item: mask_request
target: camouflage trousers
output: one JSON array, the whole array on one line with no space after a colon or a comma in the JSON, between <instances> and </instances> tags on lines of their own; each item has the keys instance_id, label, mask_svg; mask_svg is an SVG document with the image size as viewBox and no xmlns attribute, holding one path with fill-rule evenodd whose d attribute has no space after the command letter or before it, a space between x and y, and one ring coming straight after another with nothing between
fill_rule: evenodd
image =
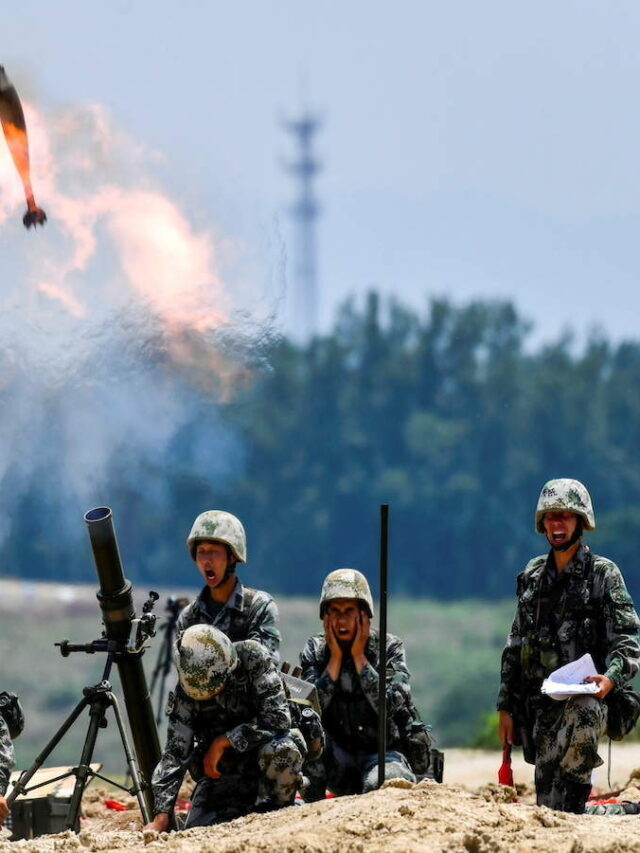
<instances>
[{"instance_id":1,"label":"camouflage trousers","mask_svg":"<svg viewBox=\"0 0 640 853\"><path fill-rule=\"evenodd\" d=\"M577 696L564 701L557 701L544 697L536 713L533 730L533 737L536 749L535 776L537 803L557 810L567 810L566 801L571 791L580 786L589 787L593 768L603 765L603 761L598 754L598 743L606 728L607 707L604 701L588 696Z\"/></svg>"},{"instance_id":2,"label":"camouflage trousers","mask_svg":"<svg viewBox=\"0 0 640 853\"><path fill-rule=\"evenodd\" d=\"M335 795L344 795L364 793L377 789L378 783L378 753L358 752L349 752L338 745L325 730L325 747L323 755L317 760L306 765L305 770L309 783L302 794L307 802L324 798L327 787ZM396 750L388 750L385 754L385 779L403 778L414 783L417 781L404 755Z\"/></svg>"},{"instance_id":3,"label":"camouflage trousers","mask_svg":"<svg viewBox=\"0 0 640 853\"><path fill-rule=\"evenodd\" d=\"M293 730L291 734L277 737L248 755L236 753L231 757L226 754L221 765L223 772L221 778L215 779L205 776L200 778L192 795L191 804L185 827L208 826L230 820L257 810L278 808L292 804L301 782L301 768L303 757Z\"/></svg>"}]
</instances>

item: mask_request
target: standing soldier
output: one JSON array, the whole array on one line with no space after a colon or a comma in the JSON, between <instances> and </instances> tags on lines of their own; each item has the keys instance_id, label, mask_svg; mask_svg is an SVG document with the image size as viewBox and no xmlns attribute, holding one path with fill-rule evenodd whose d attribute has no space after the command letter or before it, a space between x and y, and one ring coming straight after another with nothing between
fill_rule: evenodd
<instances>
[{"instance_id":1,"label":"standing soldier","mask_svg":"<svg viewBox=\"0 0 640 853\"><path fill-rule=\"evenodd\" d=\"M288 701L279 675L267 651L253 640L232 643L226 635L210 625L195 625L187 629L178 641L179 687L170 697L170 712L166 747L153 774L154 820L144 828L165 831L169 828L169 817L187 768L196 781L186 827L207 826L237 817L252 811L283 807L292 803L299 785L304 743L296 731L292 733Z\"/></svg>"},{"instance_id":2,"label":"standing soldier","mask_svg":"<svg viewBox=\"0 0 640 853\"><path fill-rule=\"evenodd\" d=\"M535 511L535 531L546 536L552 550L532 560L518 577L516 615L502 656L501 683L498 701L500 736L503 744L514 743L514 737L521 737L527 761L534 763L537 803L562 811L582 813L590 791L592 770L603 763L598 753L598 741L607 728L607 715L639 668L638 618L619 568L612 561L594 554L582 542L583 531L595 530L595 519L590 496L583 483L572 479L552 479L544 485ZM577 659L589 652L599 674L586 679L597 684L598 692L557 701L539 693L542 681L555 669Z\"/></svg>"},{"instance_id":3,"label":"standing soldier","mask_svg":"<svg viewBox=\"0 0 640 853\"><path fill-rule=\"evenodd\" d=\"M378 686L379 636L370 626L373 615L373 601L367 580L359 571L344 568L330 573L324 581L320 602L320 617L323 621L324 633L309 638L300 658L304 678L314 684L319 695L325 738L323 761L304 769L312 781L304 797L309 800L323 798L326 787L338 795L367 792L376 788L378 781ZM388 748L385 764L385 778L404 778L415 783L416 779L405 756L400 750L402 737L400 718L405 719L411 703L410 678L401 641L393 635L387 635L387 670Z\"/></svg>"},{"instance_id":4,"label":"standing soldier","mask_svg":"<svg viewBox=\"0 0 640 853\"><path fill-rule=\"evenodd\" d=\"M14 755L14 749L8 726L3 716L0 713L0 826L2 826L9 813L9 808L6 801L5 796L9 782L11 772L15 764Z\"/></svg>"},{"instance_id":5,"label":"standing soldier","mask_svg":"<svg viewBox=\"0 0 640 853\"><path fill-rule=\"evenodd\" d=\"M265 592L244 587L236 574L236 564L246 562L246 536L244 528L238 518L227 512L219 510L210 510L200 514L195 520L187 541L187 547L205 583L201 592L181 613L177 621L176 630L178 638L189 627L196 624L210 624L222 631L234 642L242 640L255 640L265 647L275 662L279 664L279 653L280 633L278 627L278 612L274 600Z\"/></svg>"}]
</instances>

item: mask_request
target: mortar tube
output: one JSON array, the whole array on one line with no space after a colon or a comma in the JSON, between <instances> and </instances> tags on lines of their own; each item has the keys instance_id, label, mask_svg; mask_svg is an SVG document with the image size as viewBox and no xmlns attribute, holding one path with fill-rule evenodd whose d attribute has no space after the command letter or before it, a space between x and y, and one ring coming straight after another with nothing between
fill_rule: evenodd
<instances>
[{"instance_id":1,"label":"mortar tube","mask_svg":"<svg viewBox=\"0 0 640 853\"><path fill-rule=\"evenodd\" d=\"M98 507L87 512L84 517L87 524L100 587L97 597L100 605L107 639L122 642L123 648L115 656L123 692L126 710L138 764L146 783L144 796L151 815L153 811L153 799L150 785L152 773L159 761L161 753L155 717L141 659L144 651L134 653L124 652L124 644L130 635L132 621L135 617L131 583L125 578L113 525L112 510L107 507Z\"/></svg>"}]
</instances>

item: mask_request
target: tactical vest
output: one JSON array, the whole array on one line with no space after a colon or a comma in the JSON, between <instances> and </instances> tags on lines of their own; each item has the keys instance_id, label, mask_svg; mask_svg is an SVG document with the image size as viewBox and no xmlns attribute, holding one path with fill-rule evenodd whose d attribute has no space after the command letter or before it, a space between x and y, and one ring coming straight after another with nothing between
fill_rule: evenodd
<instances>
[{"instance_id":1,"label":"tactical vest","mask_svg":"<svg viewBox=\"0 0 640 853\"><path fill-rule=\"evenodd\" d=\"M546 575L546 566L537 584L531 584L523 572L518 579L518 600L527 619L521 649L522 672L524 679L535 683L531 686L537 691L539 683L555 669L590 652L598 672L604 672L607 653L605 643L606 636L603 618L603 603L602 588L595 581L594 566L595 558L591 551L586 550L583 565L579 571L561 574L550 587Z\"/></svg>"}]
</instances>

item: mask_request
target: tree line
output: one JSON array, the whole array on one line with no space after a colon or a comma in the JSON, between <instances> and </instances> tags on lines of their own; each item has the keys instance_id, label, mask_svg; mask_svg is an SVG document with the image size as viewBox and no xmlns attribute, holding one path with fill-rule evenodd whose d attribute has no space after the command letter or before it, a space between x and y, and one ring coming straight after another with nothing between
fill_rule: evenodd
<instances>
[{"instance_id":1,"label":"tree line","mask_svg":"<svg viewBox=\"0 0 640 853\"><path fill-rule=\"evenodd\" d=\"M530 325L509 302L475 301L459 306L445 299L433 299L423 314L371 292L363 306L350 301L340 310L332 332L300 346L284 337L267 339L253 367L251 381L224 405L202 392L191 395L192 411L166 453L141 477L128 477L125 461L116 467L102 493L113 508L128 575L135 580L175 587L198 582L183 544L194 516L203 509L224 508L238 515L247 527L250 561L243 574L249 582L283 595L317 595L324 575L340 565L358 568L375 580L378 558L378 504L391 504L391 589L394 594L450 600L462 598L495 599L513 595L515 575L546 543L532 531L535 502L544 480L567 475L585 481L593 496L599 530L589 538L595 550L619 562L633 591L633 554L640 531L640 341L612 342L596 331L579 347L568 333L550 343L532 345ZM56 516L67 508L56 506L34 483L24 496L2 548L4 574L91 581L88 549L80 539L56 530Z\"/></svg>"}]
</instances>

